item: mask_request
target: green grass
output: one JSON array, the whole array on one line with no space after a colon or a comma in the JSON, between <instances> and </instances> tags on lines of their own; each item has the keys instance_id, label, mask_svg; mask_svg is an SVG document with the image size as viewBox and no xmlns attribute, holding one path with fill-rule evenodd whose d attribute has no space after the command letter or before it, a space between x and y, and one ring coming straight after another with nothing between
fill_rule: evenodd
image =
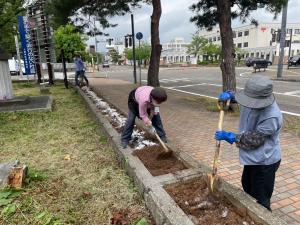
<instances>
[{"instance_id":1,"label":"green grass","mask_svg":"<svg viewBox=\"0 0 300 225\"><path fill-rule=\"evenodd\" d=\"M97 125L90 115L79 95L72 89L66 90L62 84L58 84L50 88L51 94L55 100L54 110L50 112L18 113L0 113L0 156L1 162L8 162L17 159L29 166L29 176L25 188L19 195L7 200L5 205L0 206L0 225L13 224L17 225L34 224L48 225L67 224L90 224L94 225L109 224L109 219L117 212L124 209L129 209L130 225L142 218L149 218L148 213L130 178L119 167L112 150L109 146L107 138L97 132ZM39 95L39 89L35 84L17 83L14 87L14 94L19 95Z\"/></svg>"},{"instance_id":2,"label":"green grass","mask_svg":"<svg viewBox=\"0 0 300 225\"><path fill-rule=\"evenodd\" d=\"M207 111L212 112L218 113L220 111L217 103L219 102L215 99L210 98L206 97L198 96L193 96L191 97L185 97L184 99L191 102L194 102L200 105L206 109ZM234 111L231 110L227 112L230 116L239 116L239 107L235 106L232 107L234 107Z\"/></svg>"}]
</instances>

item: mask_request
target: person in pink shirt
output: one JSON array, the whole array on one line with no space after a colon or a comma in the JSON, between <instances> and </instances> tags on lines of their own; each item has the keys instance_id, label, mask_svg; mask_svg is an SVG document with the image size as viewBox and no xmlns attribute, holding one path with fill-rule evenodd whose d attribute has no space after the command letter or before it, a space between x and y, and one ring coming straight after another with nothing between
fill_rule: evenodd
<instances>
[{"instance_id":1,"label":"person in pink shirt","mask_svg":"<svg viewBox=\"0 0 300 225\"><path fill-rule=\"evenodd\" d=\"M128 98L128 109L129 107L128 117L122 133L121 142L122 147L126 148L131 138L132 133L134 128L135 120L136 117L142 119L145 124L149 127L154 126L155 130L160 137L164 142L167 142L166 134L163 127L159 112L159 105L167 100L167 96L166 92L163 88L157 87L156 88L149 86L141 86L131 91Z\"/></svg>"}]
</instances>

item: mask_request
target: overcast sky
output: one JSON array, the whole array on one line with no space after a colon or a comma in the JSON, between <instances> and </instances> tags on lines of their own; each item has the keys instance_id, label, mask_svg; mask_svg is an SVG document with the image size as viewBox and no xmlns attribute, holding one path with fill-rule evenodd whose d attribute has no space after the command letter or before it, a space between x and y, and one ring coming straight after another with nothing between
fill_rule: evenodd
<instances>
[{"instance_id":1,"label":"overcast sky","mask_svg":"<svg viewBox=\"0 0 300 225\"><path fill-rule=\"evenodd\" d=\"M188 42L191 40L192 34L196 32L197 30L196 26L188 20L194 15L189 9L189 6L198 1L192 0L162 0L162 16L160 22L160 33L161 43L168 42L175 37L183 37ZM152 5L143 5L143 7L134 11L135 21L135 32L143 32L145 40L148 40L150 36L150 17L152 13ZM110 34L110 37L115 38L122 38L127 34L131 33L131 27L130 14L124 16L111 18L110 21L119 25L117 27L106 29L105 32ZM300 19L299 15L300 9L300 0L289 0L288 17L288 22L293 23L300 23ZM274 22L273 15L262 9L252 13L251 17L255 18L260 22ZM239 19L232 22L234 27L241 25ZM281 16L280 14L275 22L281 22ZM101 44L101 51L104 51L104 44ZM99 39L106 39L106 37L102 37Z\"/></svg>"}]
</instances>

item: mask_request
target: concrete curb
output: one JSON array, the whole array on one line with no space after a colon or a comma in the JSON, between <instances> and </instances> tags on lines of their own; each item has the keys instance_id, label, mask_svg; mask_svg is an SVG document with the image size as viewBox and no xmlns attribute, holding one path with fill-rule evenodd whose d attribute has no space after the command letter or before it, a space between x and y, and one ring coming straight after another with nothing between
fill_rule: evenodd
<instances>
[{"instance_id":1,"label":"concrete curb","mask_svg":"<svg viewBox=\"0 0 300 225\"><path fill-rule=\"evenodd\" d=\"M169 145L176 154L178 158L187 164L190 168L185 170L170 174L153 177L143 164L137 157L132 155L133 149L122 149L120 145L120 135L112 126L104 115L102 115L90 99L77 87L75 87L84 100L94 118L102 125L100 128L103 133L109 138L109 142L113 148L121 165L133 179L138 188L139 192L145 200L147 206L156 222L157 225L194 225L192 221L182 210L168 194L164 188L167 185L192 179L202 179L210 171L208 167L195 160L187 154L179 151L172 143ZM253 199L242 191L231 185L221 179L219 179L216 185L217 191L231 202L241 214L252 218L255 222L267 225L283 225L288 224L256 203ZM138 122L138 126L144 127Z\"/></svg>"},{"instance_id":2,"label":"concrete curb","mask_svg":"<svg viewBox=\"0 0 300 225\"><path fill-rule=\"evenodd\" d=\"M42 97L48 97L47 102L45 107L38 108L16 109L12 110L2 111L0 112L6 113L23 112L43 112L52 111L52 108L54 100L52 96L48 95L47 96L43 96ZM42 96L35 96L30 96L29 98L30 100L38 98ZM24 105L26 105L25 103Z\"/></svg>"}]
</instances>

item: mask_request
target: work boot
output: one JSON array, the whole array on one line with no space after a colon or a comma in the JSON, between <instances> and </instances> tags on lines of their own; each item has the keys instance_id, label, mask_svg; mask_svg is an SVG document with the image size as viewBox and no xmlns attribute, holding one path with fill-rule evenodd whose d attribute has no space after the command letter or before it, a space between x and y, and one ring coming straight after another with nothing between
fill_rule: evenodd
<instances>
[{"instance_id":1,"label":"work boot","mask_svg":"<svg viewBox=\"0 0 300 225\"><path fill-rule=\"evenodd\" d=\"M121 141L121 147L124 149L126 149L128 145L128 142L124 141Z\"/></svg>"},{"instance_id":2,"label":"work boot","mask_svg":"<svg viewBox=\"0 0 300 225\"><path fill-rule=\"evenodd\" d=\"M167 137L165 136L161 137L160 137L163 142L165 143L169 142L167 140Z\"/></svg>"}]
</instances>

